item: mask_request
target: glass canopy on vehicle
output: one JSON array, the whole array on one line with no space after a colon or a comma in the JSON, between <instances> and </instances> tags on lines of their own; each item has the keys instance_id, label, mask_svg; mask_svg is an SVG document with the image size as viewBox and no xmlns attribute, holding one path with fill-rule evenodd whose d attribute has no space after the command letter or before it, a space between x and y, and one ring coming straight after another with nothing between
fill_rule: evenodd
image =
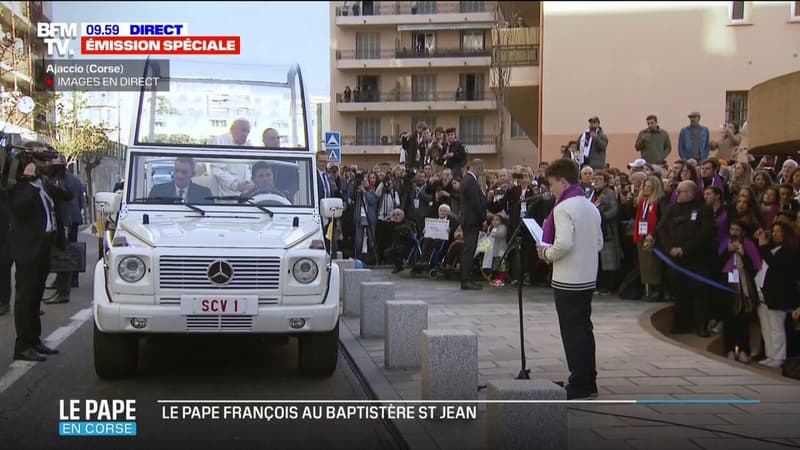
<instances>
[{"instance_id":1,"label":"glass canopy on vehicle","mask_svg":"<svg viewBox=\"0 0 800 450\"><path fill-rule=\"evenodd\" d=\"M147 60L144 77L159 77L159 84L169 81L169 91L157 91L155 85L143 88L140 94L134 141L136 145L161 146L194 146L309 150L309 144L302 76L299 66L248 65L225 63L213 63L174 58L169 61L168 75L162 73L164 60Z\"/></svg>"}]
</instances>

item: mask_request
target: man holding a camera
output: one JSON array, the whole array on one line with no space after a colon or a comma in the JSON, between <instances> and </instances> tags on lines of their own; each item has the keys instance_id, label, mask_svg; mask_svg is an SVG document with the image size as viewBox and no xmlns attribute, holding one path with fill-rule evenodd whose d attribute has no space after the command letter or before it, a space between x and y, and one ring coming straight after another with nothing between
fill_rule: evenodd
<instances>
[{"instance_id":1,"label":"man holding a camera","mask_svg":"<svg viewBox=\"0 0 800 450\"><path fill-rule=\"evenodd\" d=\"M54 244L62 249L65 244L64 226L61 222L59 202L71 200L71 194L64 186L64 179L54 172L53 160L60 157L57 153L42 144L32 143L17 157L21 171L16 177L16 182L9 188L10 221L8 255L16 265L16 287L14 311L17 334L13 358L17 360L36 361L46 361L45 355L57 354L58 350L47 347L41 340L40 305L50 267L51 248Z\"/></svg>"}]
</instances>

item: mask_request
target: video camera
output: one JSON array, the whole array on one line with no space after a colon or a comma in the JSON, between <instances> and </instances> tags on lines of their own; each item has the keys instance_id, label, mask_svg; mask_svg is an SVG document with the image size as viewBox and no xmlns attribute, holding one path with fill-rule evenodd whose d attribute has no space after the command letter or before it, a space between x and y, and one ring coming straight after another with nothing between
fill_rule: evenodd
<instances>
[{"instance_id":1,"label":"video camera","mask_svg":"<svg viewBox=\"0 0 800 450\"><path fill-rule=\"evenodd\" d=\"M34 141L23 141L19 134L6 134L0 132L0 185L7 190L20 181L35 179L43 175L57 178L64 175L66 168L65 162L57 150L44 142ZM23 174L24 168L31 163L37 164L36 176L30 177Z\"/></svg>"}]
</instances>

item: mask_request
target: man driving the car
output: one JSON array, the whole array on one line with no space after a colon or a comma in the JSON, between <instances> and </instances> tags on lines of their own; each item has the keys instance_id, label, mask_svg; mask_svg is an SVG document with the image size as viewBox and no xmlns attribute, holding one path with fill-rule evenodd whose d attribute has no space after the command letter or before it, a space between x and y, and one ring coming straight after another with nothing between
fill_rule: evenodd
<instances>
[{"instance_id":1,"label":"man driving the car","mask_svg":"<svg viewBox=\"0 0 800 450\"><path fill-rule=\"evenodd\" d=\"M279 195L289 200L289 194L275 187L275 166L265 161L258 161L253 166L251 180L254 186L252 189L242 194L242 199L249 199L262 194L270 194Z\"/></svg>"}]
</instances>

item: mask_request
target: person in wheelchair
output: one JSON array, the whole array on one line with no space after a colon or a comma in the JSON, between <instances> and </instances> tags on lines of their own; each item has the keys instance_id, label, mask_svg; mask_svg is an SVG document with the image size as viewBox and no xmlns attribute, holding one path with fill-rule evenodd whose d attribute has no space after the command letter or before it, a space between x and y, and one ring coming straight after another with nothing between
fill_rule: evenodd
<instances>
[{"instance_id":1,"label":"person in wheelchair","mask_svg":"<svg viewBox=\"0 0 800 450\"><path fill-rule=\"evenodd\" d=\"M462 227L458 226L453 234L453 238L446 251L443 259L441 263L441 269L446 272L460 273L461 252L464 244L464 237Z\"/></svg>"},{"instance_id":2,"label":"person in wheelchair","mask_svg":"<svg viewBox=\"0 0 800 450\"><path fill-rule=\"evenodd\" d=\"M431 268L435 265L433 261L433 252L441 250L445 250L448 244L454 241L455 230L459 228L460 224L457 218L452 215L450 207L446 204L441 204L438 209L438 219L443 220L449 220L449 235L447 240L429 238L425 237L422 242L422 248L420 257L412 271L414 273L420 273Z\"/></svg>"},{"instance_id":3,"label":"person in wheelchair","mask_svg":"<svg viewBox=\"0 0 800 450\"><path fill-rule=\"evenodd\" d=\"M243 203L251 199L258 201L257 197L263 195L275 195L281 197L289 202L291 198L289 194L279 189L275 185L275 171L274 166L265 161L258 161L253 165L251 179L253 184L253 188L243 193L239 202Z\"/></svg>"},{"instance_id":4,"label":"person in wheelchair","mask_svg":"<svg viewBox=\"0 0 800 450\"><path fill-rule=\"evenodd\" d=\"M398 208L392 211L391 215L392 225L393 226L391 235L392 239L391 246L385 252L385 259L394 265L393 274L397 274L403 270L404 263L405 259L411 251L415 229L411 221L406 220L404 211Z\"/></svg>"}]
</instances>

